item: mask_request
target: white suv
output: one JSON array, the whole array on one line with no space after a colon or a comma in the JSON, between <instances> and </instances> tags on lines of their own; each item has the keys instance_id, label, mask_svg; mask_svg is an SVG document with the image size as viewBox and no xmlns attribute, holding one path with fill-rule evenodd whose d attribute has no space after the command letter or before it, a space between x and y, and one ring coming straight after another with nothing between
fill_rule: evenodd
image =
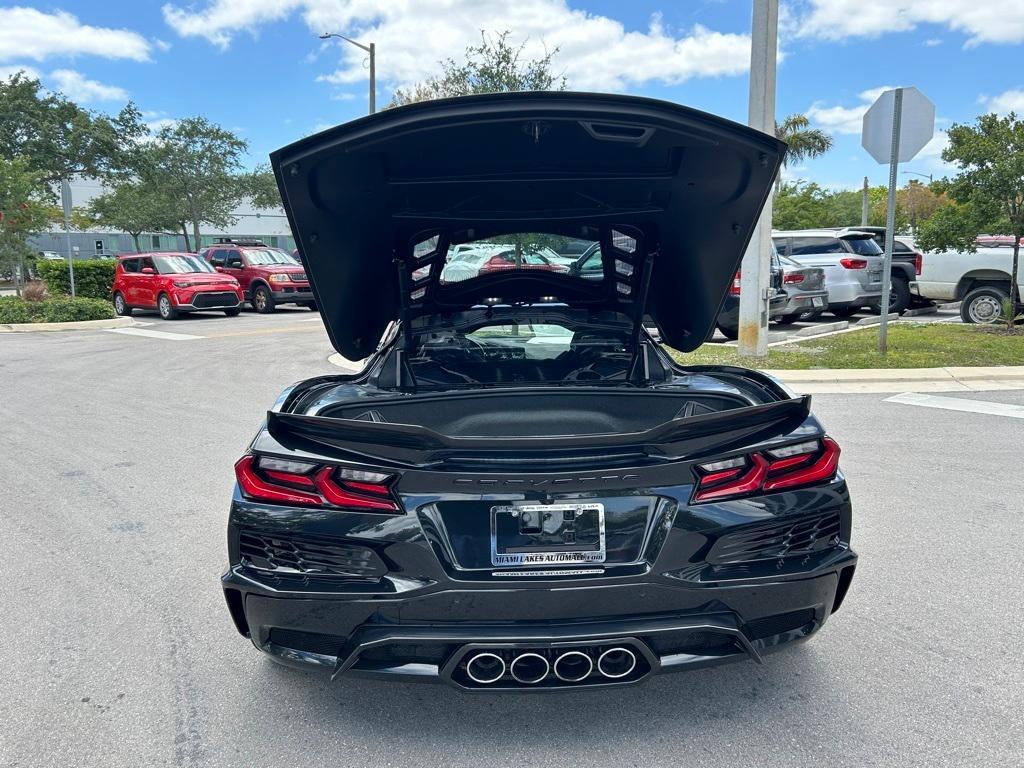
<instances>
[{"instance_id":1,"label":"white suv","mask_svg":"<svg viewBox=\"0 0 1024 768\"><path fill-rule=\"evenodd\" d=\"M773 231L772 238L780 254L805 266L820 267L825 270L825 283L828 293L828 311L839 317L850 317L862 307L876 308L880 305L883 258L882 250L874 240L871 233L850 229L811 229L787 231Z\"/></svg>"}]
</instances>

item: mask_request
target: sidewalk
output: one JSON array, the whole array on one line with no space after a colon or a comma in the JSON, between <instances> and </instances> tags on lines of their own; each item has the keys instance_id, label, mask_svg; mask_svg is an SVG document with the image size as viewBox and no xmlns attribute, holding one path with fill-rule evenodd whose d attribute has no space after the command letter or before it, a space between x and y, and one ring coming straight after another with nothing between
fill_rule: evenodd
<instances>
[{"instance_id":1,"label":"sidewalk","mask_svg":"<svg viewBox=\"0 0 1024 768\"><path fill-rule=\"evenodd\" d=\"M897 369L829 369L807 370L767 370L764 372L783 381L787 386L801 394L835 393L949 392L1024 389L1024 366L995 366L991 367L953 367Z\"/></svg>"}]
</instances>

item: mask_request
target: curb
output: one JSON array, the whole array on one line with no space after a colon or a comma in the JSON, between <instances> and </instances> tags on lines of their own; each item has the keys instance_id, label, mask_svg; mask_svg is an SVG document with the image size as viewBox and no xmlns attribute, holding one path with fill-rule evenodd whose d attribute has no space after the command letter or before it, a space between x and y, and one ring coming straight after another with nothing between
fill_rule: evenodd
<instances>
[{"instance_id":1,"label":"curb","mask_svg":"<svg viewBox=\"0 0 1024 768\"><path fill-rule=\"evenodd\" d=\"M831 323L814 325L801 328L790 335L797 337L804 337L821 335L847 329L850 325L849 321L840 321Z\"/></svg>"},{"instance_id":2,"label":"curb","mask_svg":"<svg viewBox=\"0 0 1024 768\"><path fill-rule=\"evenodd\" d=\"M956 367L901 369L863 369L767 370L763 372L778 379L791 388L804 393L850 393L928 391L974 391L1024 389L1024 366L1000 366L996 367Z\"/></svg>"},{"instance_id":3,"label":"curb","mask_svg":"<svg viewBox=\"0 0 1024 768\"><path fill-rule=\"evenodd\" d=\"M134 324L131 317L116 317L116 318L87 321L55 322L43 323L18 323L0 324L0 333L19 333L42 332L76 331L99 330L128 327Z\"/></svg>"},{"instance_id":4,"label":"curb","mask_svg":"<svg viewBox=\"0 0 1024 768\"><path fill-rule=\"evenodd\" d=\"M914 309L908 309L903 312L903 317L911 317L932 314L937 314L939 310L938 306L933 305Z\"/></svg>"},{"instance_id":5,"label":"curb","mask_svg":"<svg viewBox=\"0 0 1024 768\"><path fill-rule=\"evenodd\" d=\"M855 326L864 326L879 325L881 322L881 315L877 316L862 318L856 321ZM899 313L889 313L887 316L888 322L893 322L899 319Z\"/></svg>"}]
</instances>

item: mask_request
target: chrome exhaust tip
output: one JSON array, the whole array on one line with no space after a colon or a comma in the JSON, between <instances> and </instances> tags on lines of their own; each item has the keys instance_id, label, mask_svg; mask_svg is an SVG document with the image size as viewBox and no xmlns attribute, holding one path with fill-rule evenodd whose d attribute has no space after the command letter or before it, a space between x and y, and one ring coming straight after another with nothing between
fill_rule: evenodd
<instances>
[{"instance_id":1,"label":"chrome exhaust tip","mask_svg":"<svg viewBox=\"0 0 1024 768\"><path fill-rule=\"evenodd\" d=\"M538 683L546 677L550 668L549 663L545 657L537 653L528 652L514 658L509 667L510 674L518 683L530 685Z\"/></svg>"},{"instance_id":2,"label":"chrome exhaust tip","mask_svg":"<svg viewBox=\"0 0 1024 768\"><path fill-rule=\"evenodd\" d=\"M569 651L561 655L555 660L553 668L556 677L561 681L573 683L582 681L591 674L594 666L592 659L586 654L580 651Z\"/></svg>"},{"instance_id":3,"label":"chrome exhaust tip","mask_svg":"<svg viewBox=\"0 0 1024 768\"><path fill-rule=\"evenodd\" d=\"M487 652L482 652L471 657L466 665L466 674L473 682L483 685L491 684L497 681L504 675L506 668L504 660L498 654Z\"/></svg>"},{"instance_id":4,"label":"chrome exhaust tip","mask_svg":"<svg viewBox=\"0 0 1024 768\"><path fill-rule=\"evenodd\" d=\"M634 652L624 647L614 647L603 652L599 657L597 664L599 672L607 678L616 679L627 676L635 669L637 662Z\"/></svg>"}]
</instances>

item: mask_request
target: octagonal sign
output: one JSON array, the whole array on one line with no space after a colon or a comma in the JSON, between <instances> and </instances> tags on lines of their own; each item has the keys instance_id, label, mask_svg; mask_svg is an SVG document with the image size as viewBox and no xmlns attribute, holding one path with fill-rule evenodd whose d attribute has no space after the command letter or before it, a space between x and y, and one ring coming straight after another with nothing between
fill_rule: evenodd
<instances>
[{"instance_id":1,"label":"octagonal sign","mask_svg":"<svg viewBox=\"0 0 1024 768\"><path fill-rule=\"evenodd\" d=\"M898 163L912 159L934 136L935 105L915 87L903 88ZM894 108L897 88L882 93L863 116L862 145L878 163L889 164L891 157Z\"/></svg>"}]
</instances>

